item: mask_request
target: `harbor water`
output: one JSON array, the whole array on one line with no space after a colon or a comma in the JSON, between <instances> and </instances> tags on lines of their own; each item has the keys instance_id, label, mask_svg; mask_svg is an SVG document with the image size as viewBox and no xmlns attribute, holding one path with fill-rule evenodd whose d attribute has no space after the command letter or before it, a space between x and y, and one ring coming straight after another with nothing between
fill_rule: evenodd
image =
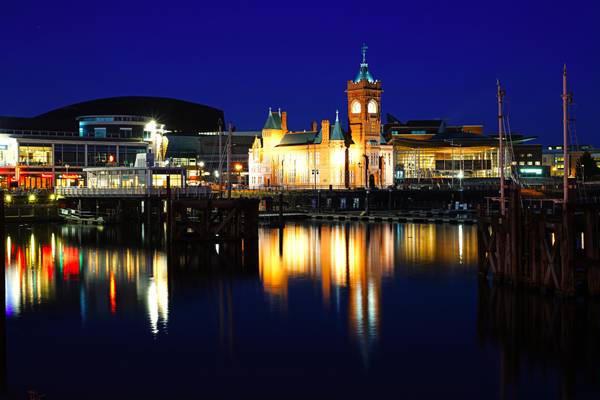
<instances>
[{"instance_id":1,"label":"harbor water","mask_svg":"<svg viewBox=\"0 0 600 400\"><path fill-rule=\"evenodd\" d=\"M165 398L396 398L415 399L600 398L600 306L593 300L566 302L528 292L496 287L477 278L477 226L468 225L381 223L291 223L282 228L260 227L258 243L200 245L169 252L165 247L164 230L139 226L89 227L56 224L9 226L6 233L5 318L2 333L2 396L23 400L29 392L43 394L45 399Z\"/></svg>"}]
</instances>

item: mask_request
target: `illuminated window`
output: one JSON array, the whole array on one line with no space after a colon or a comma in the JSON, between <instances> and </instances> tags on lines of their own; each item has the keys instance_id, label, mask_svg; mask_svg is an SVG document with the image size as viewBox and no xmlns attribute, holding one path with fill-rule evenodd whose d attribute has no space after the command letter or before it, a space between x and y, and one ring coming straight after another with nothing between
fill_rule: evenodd
<instances>
[{"instance_id":1,"label":"illuminated window","mask_svg":"<svg viewBox=\"0 0 600 400\"><path fill-rule=\"evenodd\" d=\"M377 103L375 100L370 100L367 107L368 111L368 113L373 114L377 113L378 112L378 108Z\"/></svg>"},{"instance_id":2,"label":"illuminated window","mask_svg":"<svg viewBox=\"0 0 600 400\"><path fill-rule=\"evenodd\" d=\"M95 127L94 130L94 137L99 138L105 138L106 136L106 128L102 127Z\"/></svg>"},{"instance_id":3,"label":"illuminated window","mask_svg":"<svg viewBox=\"0 0 600 400\"><path fill-rule=\"evenodd\" d=\"M355 100L352 104L351 107L351 112L354 114L359 114L361 111L361 106L359 102Z\"/></svg>"},{"instance_id":4,"label":"illuminated window","mask_svg":"<svg viewBox=\"0 0 600 400\"><path fill-rule=\"evenodd\" d=\"M119 137L124 138L131 138L132 136L132 128L126 128L120 127L119 130Z\"/></svg>"},{"instance_id":5,"label":"illuminated window","mask_svg":"<svg viewBox=\"0 0 600 400\"><path fill-rule=\"evenodd\" d=\"M52 147L43 145L33 144L28 145L23 145L19 146L19 164L24 165L52 165L53 161L52 156Z\"/></svg>"}]
</instances>

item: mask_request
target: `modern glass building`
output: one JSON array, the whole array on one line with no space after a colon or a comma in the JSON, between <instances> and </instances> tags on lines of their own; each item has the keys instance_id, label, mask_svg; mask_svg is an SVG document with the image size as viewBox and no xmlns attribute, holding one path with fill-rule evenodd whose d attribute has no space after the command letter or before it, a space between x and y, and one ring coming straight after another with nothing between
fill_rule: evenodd
<instances>
[{"instance_id":1,"label":"modern glass building","mask_svg":"<svg viewBox=\"0 0 600 400\"><path fill-rule=\"evenodd\" d=\"M85 177L82 172L83 167L102 166L133 166L137 153L148 153L149 142L132 139L89 139L81 138L72 133L57 136L42 132L35 136L27 133L16 131L8 131L0 129L0 188L50 189L54 187L77 186L83 186Z\"/></svg>"},{"instance_id":2,"label":"modern glass building","mask_svg":"<svg viewBox=\"0 0 600 400\"><path fill-rule=\"evenodd\" d=\"M218 130L223 124L223 111L203 105L174 99L150 97L115 97L74 104L29 118L0 116L0 188L49 189L54 187L83 186L85 182L84 167L133 167L138 153L152 153L150 165L164 160L168 145L167 130L179 134L195 134L199 132Z\"/></svg>"},{"instance_id":3,"label":"modern glass building","mask_svg":"<svg viewBox=\"0 0 600 400\"><path fill-rule=\"evenodd\" d=\"M449 126L442 120L416 120L403 123L388 114L388 121L384 127L384 134L394 145L395 178L396 182L407 179L470 178L494 178L499 176L498 155L498 137L494 135L483 135L483 125L473 125ZM505 155L506 165L534 165L541 169L541 145L524 145L535 137L512 134L507 142Z\"/></svg>"}]
</instances>

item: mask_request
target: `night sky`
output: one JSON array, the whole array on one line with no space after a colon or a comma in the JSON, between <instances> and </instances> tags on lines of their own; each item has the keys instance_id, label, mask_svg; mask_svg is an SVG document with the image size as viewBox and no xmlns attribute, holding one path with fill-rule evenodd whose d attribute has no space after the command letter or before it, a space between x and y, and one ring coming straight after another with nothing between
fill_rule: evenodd
<instances>
[{"instance_id":1,"label":"night sky","mask_svg":"<svg viewBox=\"0 0 600 400\"><path fill-rule=\"evenodd\" d=\"M361 43L367 42L370 71L383 83L383 113L391 113L401 120L443 118L452 123L484 123L488 133L497 132L495 84L497 77L505 84L512 131L539 136L542 144L561 142L561 75L563 62L568 64L571 88L576 98L577 142L600 145L596 130L596 116L600 107L600 28L598 22L600 7L592 1L483 1L397 1L385 3L370 0L334 2L319 1L233 2L208 6L202 1L59 1L3 0L0 5L0 115L30 116L79 101L119 95L147 95L179 98L221 108L239 130L261 129L269 107L286 109L291 129L308 129L311 120L334 119L336 107L346 115L345 84L359 69Z\"/></svg>"}]
</instances>

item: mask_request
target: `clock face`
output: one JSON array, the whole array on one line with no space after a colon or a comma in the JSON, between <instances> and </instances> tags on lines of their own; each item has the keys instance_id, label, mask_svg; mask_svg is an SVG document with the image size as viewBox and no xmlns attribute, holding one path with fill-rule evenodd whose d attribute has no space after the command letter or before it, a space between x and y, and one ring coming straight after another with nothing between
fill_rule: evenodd
<instances>
[{"instance_id":1,"label":"clock face","mask_svg":"<svg viewBox=\"0 0 600 400\"><path fill-rule=\"evenodd\" d=\"M375 114L378 112L378 108L377 103L375 100L371 100L368 104L368 113L371 114Z\"/></svg>"},{"instance_id":2,"label":"clock face","mask_svg":"<svg viewBox=\"0 0 600 400\"><path fill-rule=\"evenodd\" d=\"M361 106L359 102L358 101L354 101L351 106L351 111L353 114L357 114L361 112Z\"/></svg>"}]
</instances>

